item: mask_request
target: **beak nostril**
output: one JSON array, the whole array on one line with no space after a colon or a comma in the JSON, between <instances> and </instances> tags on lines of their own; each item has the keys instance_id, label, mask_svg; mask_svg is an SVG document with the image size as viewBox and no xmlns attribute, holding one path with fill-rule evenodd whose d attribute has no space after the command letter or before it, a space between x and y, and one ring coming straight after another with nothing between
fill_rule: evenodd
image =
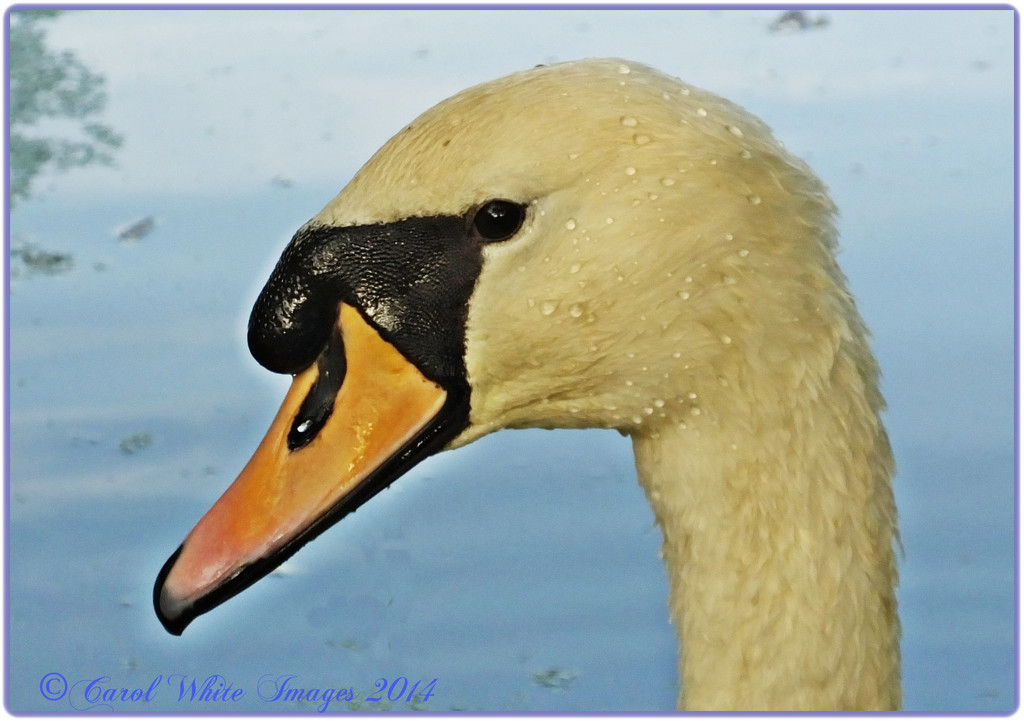
<instances>
[{"instance_id":1,"label":"beak nostril","mask_svg":"<svg viewBox=\"0 0 1024 721\"><path fill-rule=\"evenodd\" d=\"M296 451L311 443L317 436L332 414L336 397L344 380L346 369L346 361L341 334L335 326L327 346L317 360L318 376L298 410L287 438L287 444L290 451Z\"/></svg>"}]
</instances>

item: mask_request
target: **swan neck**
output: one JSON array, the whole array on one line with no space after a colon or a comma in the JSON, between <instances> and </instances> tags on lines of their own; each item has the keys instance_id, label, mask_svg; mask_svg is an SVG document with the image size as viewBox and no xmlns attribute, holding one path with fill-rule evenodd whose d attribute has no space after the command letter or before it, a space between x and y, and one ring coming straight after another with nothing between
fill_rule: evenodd
<instances>
[{"instance_id":1,"label":"swan neck","mask_svg":"<svg viewBox=\"0 0 1024 721\"><path fill-rule=\"evenodd\" d=\"M893 460L875 408L865 410L864 394L834 392L795 401L794 407L759 426L756 418L741 432L732 433L724 421L696 426L679 423L633 439L639 476L663 533L663 558L669 574L671 615L680 639L681 708L696 710L886 710L900 707L899 630L894 591L895 512L890 486Z\"/></svg>"}]
</instances>

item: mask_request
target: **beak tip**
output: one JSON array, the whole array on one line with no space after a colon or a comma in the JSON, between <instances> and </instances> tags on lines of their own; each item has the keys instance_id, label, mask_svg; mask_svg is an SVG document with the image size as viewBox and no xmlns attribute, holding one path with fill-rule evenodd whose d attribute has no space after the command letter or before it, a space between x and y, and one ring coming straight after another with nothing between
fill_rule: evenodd
<instances>
[{"instance_id":1,"label":"beak tip","mask_svg":"<svg viewBox=\"0 0 1024 721\"><path fill-rule=\"evenodd\" d=\"M182 547L179 547L163 566L157 577L154 588L153 597L154 608L157 616L166 631L173 635L178 636L182 635L183 631L196 616L191 602L185 599L178 599L166 589L166 580L182 551Z\"/></svg>"}]
</instances>

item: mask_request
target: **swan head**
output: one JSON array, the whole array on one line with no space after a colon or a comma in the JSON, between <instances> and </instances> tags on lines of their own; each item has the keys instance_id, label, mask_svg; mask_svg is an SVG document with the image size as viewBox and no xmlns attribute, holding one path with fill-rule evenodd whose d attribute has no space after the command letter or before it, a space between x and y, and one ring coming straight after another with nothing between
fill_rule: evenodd
<instances>
[{"instance_id":1,"label":"swan head","mask_svg":"<svg viewBox=\"0 0 1024 721\"><path fill-rule=\"evenodd\" d=\"M833 209L821 184L801 162L786 152L759 121L733 104L640 65L615 59L541 67L469 89L425 112L382 147L338 196L296 234L257 301L250 322L249 345L256 359L271 370L295 374L291 391L252 461L166 564L154 589L157 612L167 629L179 634L192 619L265 575L295 550L433 451L460 446L497 429L516 427L607 427L634 435L656 434L665 424L710 423L730 415L747 418L753 405L775 407L780 399L757 392L728 394L722 388L750 386L765 367L778 369L772 392L827 377L849 300L834 261Z\"/></svg>"}]
</instances>

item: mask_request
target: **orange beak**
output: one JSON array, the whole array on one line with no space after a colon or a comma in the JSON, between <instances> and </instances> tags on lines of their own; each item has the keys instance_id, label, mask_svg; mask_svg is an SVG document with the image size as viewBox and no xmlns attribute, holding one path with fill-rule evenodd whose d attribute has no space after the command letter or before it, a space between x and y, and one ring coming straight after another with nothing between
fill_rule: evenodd
<instances>
[{"instance_id":1,"label":"orange beak","mask_svg":"<svg viewBox=\"0 0 1024 721\"><path fill-rule=\"evenodd\" d=\"M350 305L340 304L337 329L340 342L331 342L315 364L297 374L266 436L238 477L193 529L159 574L153 596L158 616L167 630L178 636L193 619L262 578L311 539L386 486L425 455L438 450L453 434L446 410L454 400L444 388L428 379Z\"/></svg>"}]
</instances>

